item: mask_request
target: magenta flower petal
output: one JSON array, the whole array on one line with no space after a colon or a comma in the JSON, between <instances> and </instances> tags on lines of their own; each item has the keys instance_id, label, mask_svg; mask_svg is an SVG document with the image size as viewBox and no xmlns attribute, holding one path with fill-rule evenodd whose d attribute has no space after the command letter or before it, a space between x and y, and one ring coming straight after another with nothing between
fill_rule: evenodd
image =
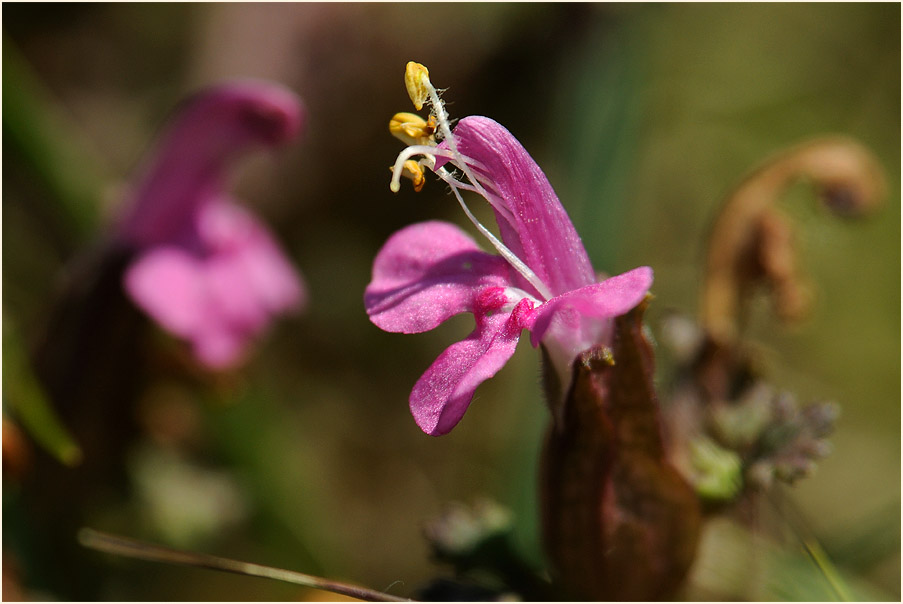
<instances>
[{"instance_id":1,"label":"magenta flower petal","mask_svg":"<svg viewBox=\"0 0 903 604\"><path fill-rule=\"evenodd\" d=\"M426 433L435 436L446 434L460 421L470 404L476 389L481 383L495 375L513 355L523 326L523 316L533 306L529 300L522 300L511 313L498 312L489 314L477 314L477 327L466 339L452 345L444 351L416 383L410 397L410 408L418 426Z\"/></svg>"},{"instance_id":2,"label":"magenta flower petal","mask_svg":"<svg viewBox=\"0 0 903 604\"><path fill-rule=\"evenodd\" d=\"M246 210L234 203L222 201L209 203L199 217L199 235L206 248L214 254L210 258L209 267L223 287L219 296L224 306L248 304L257 309L253 311L263 315L265 319L272 314L300 310L306 302L306 293L302 280L265 227L261 224Z\"/></svg>"},{"instance_id":3,"label":"magenta flower petal","mask_svg":"<svg viewBox=\"0 0 903 604\"><path fill-rule=\"evenodd\" d=\"M304 111L299 99L284 87L260 82L238 82L215 87L193 97L179 110L131 195L117 233L121 243L135 251L136 259L125 275L125 287L132 300L168 331L189 341L200 363L219 369L240 361L252 338L261 333L277 314L302 308L306 297L302 280L267 229L252 214L231 201L225 191L228 176L236 161L252 150L279 145L297 137L304 120Z\"/></svg>"},{"instance_id":4,"label":"magenta flower petal","mask_svg":"<svg viewBox=\"0 0 903 604\"><path fill-rule=\"evenodd\" d=\"M473 311L477 294L486 287L507 286L509 270L507 263L497 256L483 252L467 234L452 224L436 221L430 221L411 225L393 234L380 251L374 261L372 281L365 290L365 307L372 322L383 330L391 332L418 333L432 329L450 317L463 312Z\"/></svg>"},{"instance_id":5,"label":"magenta flower petal","mask_svg":"<svg viewBox=\"0 0 903 604\"><path fill-rule=\"evenodd\" d=\"M270 83L246 81L226 84L209 89L197 95L184 104L161 139L149 163L145 166L144 175L133 191L130 204L120 224L120 235L130 243L143 246L189 239L193 236L190 226L195 212L212 197L218 196L225 187L228 174L236 162L252 150L278 146L296 138L304 122L305 112L300 100L289 90Z\"/></svg>"},{"instance_id":6,"label":"magenta flower petal","mask_svg":"<svg viewBox=\"0 0 903 604\"><path fill-rule=\"evenodd\" d=\"M202 208L200 223L209 227L198 229L205 238L200 241L210 253L200 257L177 246L157 246L140 255L126 271L124 287L134 302L168 331L191 342L199 359L206 365L219 368L232 364L242 356L249 339L263 330L269 322L273 313L296 310L303 301L303 291L299 279L262 226L241 208L226 202L213 202Z\"/></svg>"},{"instance_id":7,"label":"magenta flower petal","mask_svg":"<svg viewBox=\"0 0 903 604\"><path fill-rule=\"evenodd\" d=\"M247 350L246 338L243 334L226 331L214 330L200 334L192 340L193 353L197 359L207 367L219 369L224 369L237 365L244 357Z\"/></svg>"},{"instance_id":8,"label":"magenta flower petal","mask_svg":"<svg viewBox=\"0 0 903 604\"><path fill-rule=\"evenodd\" d=\"M580 238L544 173L516 138L500 124L486 117L470 116L460 120L453 131L458 149L465 157L479 162L480 166L468 164L493 198L494 203L503 207L503 211L495 210L503 241L556 295L593 283L595 277L590 261Z\"/></svg>"},{"instance_id":9,"label":"magenta flower petal","mask_svg":"<svg viewBox=\"0 0 903 604\"><path fill-rule=\"evenodd\" d=\"M210 281L210 273L198 259L178 248L161 246L153 249L142 256L127 269L125 276L125 289L137 305L169 332L188 341L196 357L205 365L216 368L224 368L237 362L245 351L248 329L229 320L217 305L217 297Z\"/></svg>"},{"instance_id":10,"label":"magenta flower petal","mask_svg":"<svg viewBox=\"0 0 903 604\"><path fill-rule=\"evenodd\" d=\"M636 306L642 301L651 286L653 278L652 268L646 267L639 267L630 271L595 284L580 288L555 297L536 309L534 322L531 327L531 344L536 348L546 334L554 320L563 321L571 331L579 331L581 318L607 319L622 315Z\"/></svg>"},{"instance_id":11,"label":"magenta flower petal","mask_svg":"<svg viewBox=\"0 0 903 604\"><path fill-rule=\"evenodd\" d=\"M198 325L204 320L206 309L206 292L200 277L203 271L198 260L187 252L174 246L159 246L142 255L127 268L124 278L124 286L131 299L164 328L177 336L189 338L196 334Z\"/></svg>"}]
</instances>

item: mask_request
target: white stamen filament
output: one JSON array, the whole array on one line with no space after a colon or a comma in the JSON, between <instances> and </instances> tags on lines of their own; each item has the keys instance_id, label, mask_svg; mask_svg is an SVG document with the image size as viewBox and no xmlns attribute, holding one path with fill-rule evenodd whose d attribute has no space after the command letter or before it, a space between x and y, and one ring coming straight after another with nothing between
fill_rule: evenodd
<instances>
[{"instance_id":1,"label":"white stamen filament","mask_svg":"<svg viewBox=\"0 0 903 604\"><path fill-rule=\"evenodd\" d=\"M449 117L440 98L436 89L427 78L425 84L429 93L431 103L436 114L437 121L444 140L446 141L453 154L453 158L455 162L476 189L476 192L489 201L489 197L470 169L463 155L458 151L457 146L450 127Z\"/></svg>"},{"instance_id":2,"label":"white stamen filament","mask_svg":"<svg viewBox=\"0 0 903 604\"><path fill-rule=\"evenodd\" d=\"M452 155L433 146L423 145L413 145L404 149L397 157L393 170L393 175L390 184L390 190L396 194L400 189L400 181L403 170L403 166L405 162L415 155L422 155L426 157L420 162L432 169L435 163L435 156L438 155L452 159Z\"/></svg>"},{"instance_id":3,"label":"white stamen filament","mask_svg":"<svg viewBox=\"0 0 903 604\"><path fill-rule=\"evenodd\" d=\"M483 225L478 220L469 209L455 184L453 184L454 178L445 179L449 184L453 193L467 216L482 235L488 239L491 244L508 263L532 285L544 300L548 300L554 297L549 290L533 271ZM439 170L444 171L444 167Z\"/></svg>"},{"instance_id":4,"label":"white stamen filament","mask_svg":"<svg viewBox=\"0 0 903 604\"><path fill-rule=\"evenodd\" d=\"M484 235L506 261L532 285L544 300L550 300L553 296L548 288L531 269L476 219L467 206L456 185L452 183L450 178L443 178L451 187L452 191L465 213L480 233ZM485 190L480 182L471 171L463 155L459 152L449 124L449 117L435 88L427 79L426 84L439 126L443 136L454 156L455 163L463 172L477 192L492 205L489 194Z\"/></svg>"},{"instance_id":5,"label":"white stamen filament","mask_svg":"<svg viewBox=\"0 0 903 604\"><path fill-rule=\"evenodd\" d=\"M484 184L482 195L495 211L510 223L514 223L513 217L511 211L500 201L496 201L498 194L493 191L490 195ZM474 186L456 179L453 174L445 170L435 171L434 172L448 184L464 190L480 194L480 190ZM476 164L475 160L468 160L471 165Z\"/></svg>"}]
</instances>

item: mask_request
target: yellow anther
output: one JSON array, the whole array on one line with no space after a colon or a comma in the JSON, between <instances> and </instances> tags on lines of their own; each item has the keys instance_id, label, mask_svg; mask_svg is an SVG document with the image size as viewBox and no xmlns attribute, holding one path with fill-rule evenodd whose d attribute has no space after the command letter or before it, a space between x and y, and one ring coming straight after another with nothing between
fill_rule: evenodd
<instances>
[{"instance_id":1,"label":"yellow anther","mask_svg":"<svg viewBox=\"0 0 903 604\"><path fill-rule=\"evenodd\" d=\"M407 63L405 73L405 85L410 98L417 110L421 110L424 104L429 97L430 90L432 86L430 82L428 69L424 65L411 61Z\"/></svg>"},{"instance_id":2,"label":"yellow anther","mask_svg":"<svg viewBox=\"0 0 903 604\"><path fill-rule=\"evenodd\" d=\"M426 181L422 168L415 160L409 160L403 163L402 175L412 181L415 192L420 192L422 189ZM398 192L397 188L393 186L392 188L393 192ZM390 167L390 171L394 171L394 167Z\"/></svg>"},{"instance_id":3,"label":"yellow anther","mask_svg":"<svg viewBox=\"0 0 903 604\"><path fill-rule=\"evenodd\" d=\"M401 112L394 115L390 121L389 125L389 129L392 135L399 139L407 145L424 145L435 144L433 137L436 127L436 122L434 117L430 116L429 120L425 121L419 116L412 113Z\"/></svg>"}]
</instances>

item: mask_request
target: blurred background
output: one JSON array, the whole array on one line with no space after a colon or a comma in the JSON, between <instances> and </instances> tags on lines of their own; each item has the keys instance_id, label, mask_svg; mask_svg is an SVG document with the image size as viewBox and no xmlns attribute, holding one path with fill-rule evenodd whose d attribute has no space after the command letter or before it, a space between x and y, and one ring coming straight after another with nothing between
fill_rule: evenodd
<instances>
[{"instance_id":1,"label":"blurred background","mask_svg":"<svg viewBox=\"0 0 903 604\"><path fill-rule=\"evenodd\" d=\"M644 264L655 269L654 300L647 319L654 333L666 311L696 316L707 231L722 197L762 158L809 137L836 132L854 137L876 153L888 174L888 198L879 212L859 222L842 222L819 207L805 185L790 190L784 209L795 218L803 268L817 286L811 317L790 330L778 325L763 303L750 330L774 384L795 392L801 400L832 399L843 406L831 456L790 494L825 549L863 597L900 598L900 5L892 4L13 4L3 4L3 328L4 334L3 599L150 600L320 600L328 595L264 580L121 559L81 549L74 530L85 525L159 543L342 579L403 595L446 571L430 561L422 526L449 502L491 497L514 511L516 543L529 559L540 563L535 489L538 451L549 418L538 389L538 353L524 343L499 376L483 385L465 419L451 434L437 439L422 434L408 412L407 397L414 382L444 348L472 330L472 318L460 317L425 335L385 334L370 323L361 303L374 255L392 232L415 221L442 218L470 228L442 185L390 193L388 168L402 147L386 130L392 113L412 110L403 86L404 64L411 59L426 64L453 117L487 114L506 126L542 166L576 224L596 268L614 274ZM145 324L135 361L92 340L90 405L57 413L75 435L90 433L92 457L69 469L39 446L10 407L10 398L33 392L30 372L13 355L49 345L79 327L80 313L53 324L63 295L99 242L136 167L178 102L205 85L236 77L272 79L294 89L308 106L308 127L297 144L247 161L234 179L235 194L269 224L310 286L308 312L277 321L242 369L217 375L191 365L179 343ZM776 599L823 599L806 559L767 594ZM98 326L129 342L115 315L102 314ZM718 566L696 569L695 583L718 585Z\"/></svg>"}]
</instances>

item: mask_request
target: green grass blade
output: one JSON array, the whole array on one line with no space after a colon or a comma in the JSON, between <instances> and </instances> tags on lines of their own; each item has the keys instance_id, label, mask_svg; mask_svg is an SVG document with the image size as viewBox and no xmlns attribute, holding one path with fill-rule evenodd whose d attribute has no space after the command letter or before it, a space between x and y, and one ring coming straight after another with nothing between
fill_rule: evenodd
<instances>
[{"instance_id":1,"label":"green grass blade","mask_svg":"<svg viewBox=\"0 0 903 604\"><path fill-rule=\"evenodd\" d=\"M3 110L2 115L4 151L23 162L30 175L47 193L45 198L50 210L78 241L83 241L93 234L100 220L99 210L103 184L106 180L98 163L78 141L83 138L66 117L64 113L12 42L4 34L2 60Z\"/></svg>"},{"instance_id":2,"label":"green grass blade","mask_svg":"<svg viewBox=\"0 0 903 604\"><path fill-rule=\"evenodd\" d=\"M36 442L62 463L69 466L77 465L82 460L82 450L57 416L30 367L24 347L14 327L8 317L4 315L3 320L2 350L3 372L3 401Z\"/></svg>"}]
</instances>

